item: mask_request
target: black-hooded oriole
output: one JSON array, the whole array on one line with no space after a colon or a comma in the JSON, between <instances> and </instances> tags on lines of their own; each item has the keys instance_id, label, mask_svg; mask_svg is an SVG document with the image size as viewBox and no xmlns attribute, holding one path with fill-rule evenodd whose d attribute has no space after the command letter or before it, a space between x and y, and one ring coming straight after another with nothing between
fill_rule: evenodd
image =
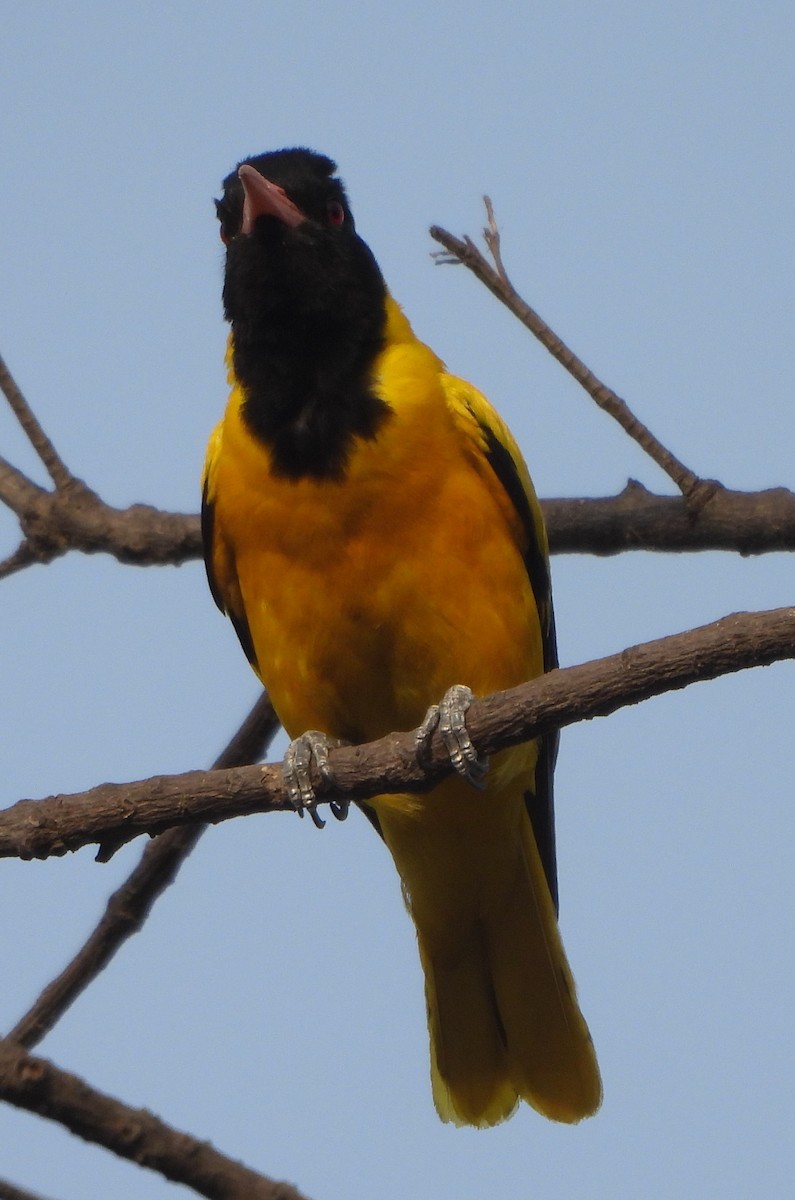
<instances>
[{"instance_id":1,"label":"black-hooded oriole","mask_svg":"<svg viewBox=\"0 0 795 1200\"><path fill-rule=\"evenodd\" d=\"M205 555L213 596L231 618L246 653L291 738L309 729L356 744L419 725L428 707L457 683L482 696L535 677L557 664L545 528L529 475L513 436L482 394L448 372L438 357L416 337L356 227L333 161L303 148L247 158L226 178L217 208L226 254L223 306L231 327L227 359L231 392L223 419L211 436L204 476ZM434 1101L442 1119L481 1127L508 1117L521 1097L549 1118L572 1123L595 1112L601 1099L600 1073L558 931L552 791L556 739L550 736L495 755L482 791L455 774L425 795L381 795L363 806L392 853L416 929L426 988Z\"/></svg>"}]
</instances>

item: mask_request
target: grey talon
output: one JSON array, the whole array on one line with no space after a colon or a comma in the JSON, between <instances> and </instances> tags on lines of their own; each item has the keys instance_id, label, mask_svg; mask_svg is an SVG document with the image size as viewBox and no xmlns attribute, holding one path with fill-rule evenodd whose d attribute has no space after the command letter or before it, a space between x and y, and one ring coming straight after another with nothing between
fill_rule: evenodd
<instances>
[{"instance_id":1,"label":"grey talon","mask_svg":"<svg viewBox=\"0 0 795 1200\"><path fill-rule=\"evenodd\" d=\"M439 705L434 704L429 707L421 724L415 732L415 755L420 765L424 767L428 763L430 745L433 735L439 723L439 716L440 710Z\"/></svg>"},{"instance_id":2,"label":"grey talon","mask_svg":"<svg viewBox=\"0 0 795 1200\"><path fill-rule=\"evenodd\" d=\"M466 713L474 698L473 692L467 685L454 685L447 690L440 703L429 708L415 738L416 754L421 765L426 761L431 739L437 727L449 755L451 764L455 771L475 787L482 788L489 768L488 758L480 759L466 728Z\"/></svg>"},{"instance_id":3,"label":"grey talon","mask_svg":"<svg viewBox=\"0 0 795 1200\"><path fill-rule=\"evenodd\" d=\"M317 828L324 828L326 823L317 812L317 799L312 781L312 766L317 769L324 784L333 788L336 782L333 770L329 761L329 751L342 745L341 741L331 738L319 731L310 730L291 741L283 759L284 784L290 803L302 819L306 810ZM332 814L339 820L344 820L347 815L349 800L331 801Z\"/></svg>"}]
</instances>

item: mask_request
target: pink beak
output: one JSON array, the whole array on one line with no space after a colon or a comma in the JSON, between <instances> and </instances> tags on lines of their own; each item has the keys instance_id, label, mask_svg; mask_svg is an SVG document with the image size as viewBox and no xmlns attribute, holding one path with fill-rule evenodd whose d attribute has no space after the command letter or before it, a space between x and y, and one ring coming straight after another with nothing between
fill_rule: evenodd
<instances>
[{"instance_id":1,"label":"pink beak","mask_svg":"<svg viewBox=\"0 0 795 1200\"><path fill-rule=\"evenodd\" d=\"M237 172L244 190L243 220L241 230L242 234L250 234L253 230L257 218L263 215L274 216L290 227L296 227L307 219L282 188L268 180L249 164L242 164Z\"/></svg>"}]
</instances>

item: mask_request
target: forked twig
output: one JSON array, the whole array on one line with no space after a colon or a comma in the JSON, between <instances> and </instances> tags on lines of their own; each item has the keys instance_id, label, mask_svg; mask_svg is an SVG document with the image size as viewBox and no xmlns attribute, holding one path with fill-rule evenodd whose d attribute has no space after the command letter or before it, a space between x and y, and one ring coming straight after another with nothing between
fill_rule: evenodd
<instances>
[{"instance_id":1,"label":"forked twig","mask_svg":"<svg viewBox=\"0 0 795 1200\"><path fill-rule=\"evenodd\" d=\"M490 199L484 196L488 223L483 235L496 266L491 265L469 237L457 238L437 225L430 228L430 235L445 248L446 254L436 256L437 263L460 262L473 272L518 318L585 389L599 407L611 415L677 485L691 505L701 508L722 485L714 481L701 479L669 451L632 412L626 402L596 377L529 304L519 294L511 283L503 264L500 249L499 233Z\"/></svg>"},{"instance_id":2,"label":"forked twig","mask_svg":"<svg viewBox=\"0 0 795 1200\"><path fill-rule=\"evenodd\" d=\"M2 357L0 355L0 388L3 392L20 425L48 472L57 489L61 489L74 482L75 478L68 469L38 421Z\"/></svg>"},{"instance_id":3,"label":"forked twig","mask_svg":"<svg viewBox=\"0 0 795 1200\"><path fill-rule=\"evenodd\" d=\"M486 194L483 198L487 216L487 223L483 231L484 240L494 261L499 277L506 286L514 290L506 272L502 258L501 251L500 235L491 200Z\"/></svg>"}]
</instances>

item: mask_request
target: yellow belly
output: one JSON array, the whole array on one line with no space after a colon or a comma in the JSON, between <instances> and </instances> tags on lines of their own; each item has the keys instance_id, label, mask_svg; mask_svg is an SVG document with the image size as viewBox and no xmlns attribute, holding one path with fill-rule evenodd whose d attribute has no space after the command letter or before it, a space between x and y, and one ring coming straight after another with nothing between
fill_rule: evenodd
<instances>
[{"instance_id":1,"label":"yellow belly","mask_svg":"<svg viewBox=\"0 0 795 1200\"><path fill-rule=\"evenodd\" d=\"M396 418L384 441L359 446L343 483L266 477L259 448L243 438L223 460L217 488L218 519L232 541L237 574L261 676L291 737L311 728L355 742L418 725L426 709L453 683L466 683L479 695L513 685L542 672L540 629L533 594L506 512L484 482L482 468L467 456L456 437L434 439L426 424L418 429Z\"/></svg>"}]
</instances>

